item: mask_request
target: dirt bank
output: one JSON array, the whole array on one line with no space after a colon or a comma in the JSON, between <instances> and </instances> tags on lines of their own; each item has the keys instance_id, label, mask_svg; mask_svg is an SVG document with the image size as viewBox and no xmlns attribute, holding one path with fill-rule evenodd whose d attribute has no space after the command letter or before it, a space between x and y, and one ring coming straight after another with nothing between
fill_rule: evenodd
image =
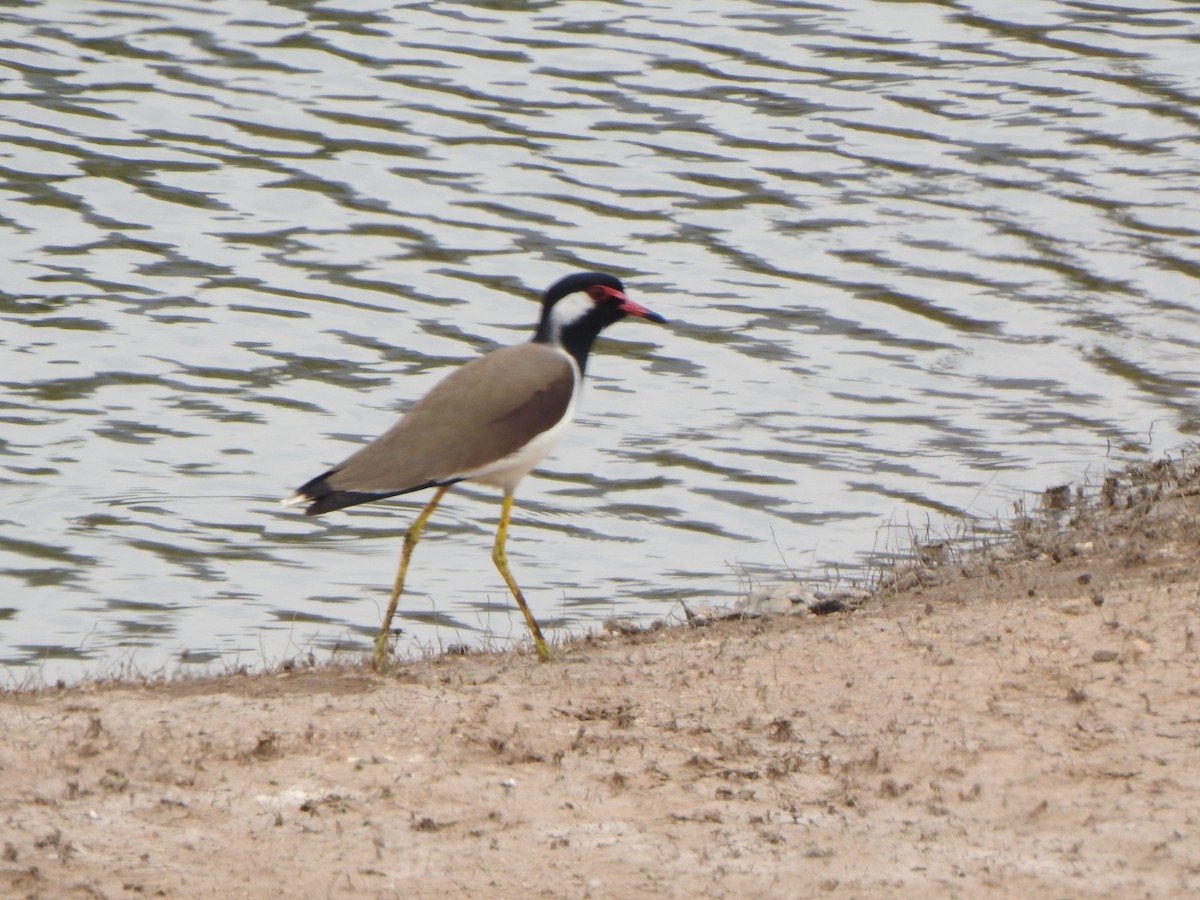
<instances>
[{"instance_id":1,"label":"dirt bank","mask_svg":"<svg viewBox=\"0 0 1200 900\"><path fill-rule=\"evenodd\" d=\"M1100 495L1067 532L1026 523L999 556L941 561L853 612L771 618L580 641L560 648L560 662L540 666L527 654L469 655L418 662L383 677L358 668L7 694L0 698L0 890L6 896L436 897L809 896L1177 896L1200 890L1200 501L1193 476L1178 474Z\"/></svg>"}]
</instances>

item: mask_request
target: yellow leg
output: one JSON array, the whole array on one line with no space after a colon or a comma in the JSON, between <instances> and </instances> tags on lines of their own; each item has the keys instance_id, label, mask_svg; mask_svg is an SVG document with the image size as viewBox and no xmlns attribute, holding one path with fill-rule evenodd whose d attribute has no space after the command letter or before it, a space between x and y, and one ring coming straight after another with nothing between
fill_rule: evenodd
<instances>
[{"instance_id":1,"label":"yellow leg","mask_svg":"<svg viewBox=\"0 0 1200 900\"><path fill-rule=\"evenodd\" d=\"M439 487L405 534L399 567L392 590L389 603L379 631L374 642L373 666L379 672L385 665L387 650L387 640L399 598L402 593L408 566L413 550L428 519L448 489L449 485Z\"/></svg>"},{"instance_id":2,"label":"yellow leg","mask_svg":"<svg viewBox=\"0 0 1200 900\"><path fill-rule=\"evenodd\" d=\"M527 605L521 591L509 569L505 549L507 533L513 499L512 490L504 493L501 514L492 555L493 561L509 588L526 621L533 638L539 661L544 662L550 661L552 657L538 625Z\"/></svg>"}]
</instances>

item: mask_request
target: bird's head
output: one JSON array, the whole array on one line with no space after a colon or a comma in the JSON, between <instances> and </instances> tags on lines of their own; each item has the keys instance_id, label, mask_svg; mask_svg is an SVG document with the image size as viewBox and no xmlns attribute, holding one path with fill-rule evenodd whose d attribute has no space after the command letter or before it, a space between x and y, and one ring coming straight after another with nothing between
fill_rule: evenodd
<instances>
[{"instance_id":1,"label":"bird's head","mask_svg":"<svg viewBox=\"0 0 1200 900\"><path fill-rule=\"evenodd\" d=\"M579 349L584 356L601 330L627 316L639 317L655 323L666 323L664 318L629 298L621 281L612 275L596 272L585 272L567 276L554 283L542 296L543 312L535 340L561 344L581 362Z\"/></svg>"}]
</instances>

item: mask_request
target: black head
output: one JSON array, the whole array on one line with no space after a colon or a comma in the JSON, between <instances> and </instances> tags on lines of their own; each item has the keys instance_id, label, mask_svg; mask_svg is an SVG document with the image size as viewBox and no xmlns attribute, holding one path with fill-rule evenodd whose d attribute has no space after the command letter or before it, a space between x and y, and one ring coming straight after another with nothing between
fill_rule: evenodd
<instances>
[{"instance_id":1,"label":"black head","mask_svg":"<svg viewBox=\"0 0 1200 900\"><path fill-rule=\"evenodd\" d=\"M656 323L665 323L664 318L628 298L622 282L614 276L596 272L586 272L566 276L552 285L542 296L543 311L534 341L559 344L576 358L581 370L585 367L587 355L595 339L604 328L628 316L640 317Z\"/></svg>"}]
</instances>

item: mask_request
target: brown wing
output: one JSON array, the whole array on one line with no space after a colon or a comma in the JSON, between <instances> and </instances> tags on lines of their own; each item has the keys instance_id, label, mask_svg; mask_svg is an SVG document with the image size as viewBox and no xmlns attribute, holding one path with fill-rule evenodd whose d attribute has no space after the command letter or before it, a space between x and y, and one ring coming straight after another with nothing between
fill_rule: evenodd
<instances>
[{"instance_id":1,"label":"brown wing","mask_svg":"<svg viewBox=\"0 0 1200 900\"><path fill-rule=\"evenodd\" d=\"M528 343L495 350L458 368L409 409L397 424L328 472L304 485L297 493L316 502L305 511L310 515L391 495L466 478L489 463L509 455L560 421L568 411L577 373L566 353L543 344Z\"/></svg>"}]
</instances>

